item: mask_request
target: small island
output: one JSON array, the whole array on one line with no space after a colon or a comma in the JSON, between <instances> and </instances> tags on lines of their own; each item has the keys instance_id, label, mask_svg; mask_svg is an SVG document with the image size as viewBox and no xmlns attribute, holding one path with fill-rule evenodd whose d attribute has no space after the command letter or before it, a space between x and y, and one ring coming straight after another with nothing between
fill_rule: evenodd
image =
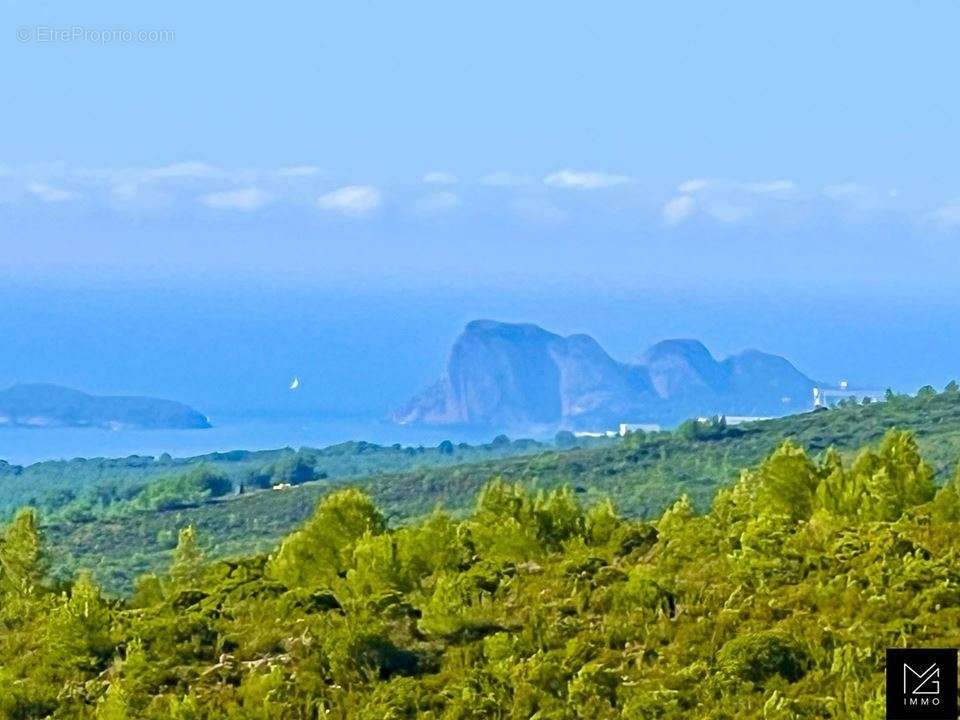
<instances>
[{"instance_id":1,"label":"small island","mask_svg":"<svg viewBox=\"0 0 960 720\"><path fill-rule=\"evenodd\" d=\"M85 427L117 430L128 429L205 429L212 426L206 416L185 404L169 400L132 396L96 396L73 389L51 384L33 383L15 385L0 392L0 427L62 428L67 427Z\"/></svg>"}]
</instances>

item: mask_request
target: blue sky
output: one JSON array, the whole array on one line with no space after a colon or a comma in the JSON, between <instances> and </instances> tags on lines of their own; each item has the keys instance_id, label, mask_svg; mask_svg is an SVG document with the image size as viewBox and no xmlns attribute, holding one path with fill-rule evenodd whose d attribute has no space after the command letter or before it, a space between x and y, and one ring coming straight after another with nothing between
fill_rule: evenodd
<instances>
[{"instance_id":1,"label":"blue sky","mask_svg":"<svg viewBox=\"0 0 960 720\"><path fill-rule=\"evenodd\" d=\"M948 141L957 123L958 101L952 90L958 50L954 41L960 8L950 1L765 3L761 2L582 3L289 3L285 4L5 2L3 52L5 94L3 157L13 163L64 162L74 167L160 166L190 161L260 169L309 164L351 182L407 182L439 167L472 179L497 170L538 176L567 166L676 182L700 176L761 180L788 178L805 185L859 180L888 183L957 179L957 148ZM38 29L173 31L173 40L157 42L37 41ZM19 28L34 36L23 43L15 38Z\"/></svg>"},{"instance_id":2,"label":"blue sky","mask_svg":"<svg viewBox=\"0 0 960 720\"><path fill-rule=\"evenodd\" d=\"M4 2L7 37L0 44L6 104L0 146L0 201L9 223L35 212L93 236L103 231L186 226L196 229L294 225L308 233L336 233L373 220L403 236L435 235L438 217L473 228L514 226L517 236L570 227L597 235L616 229L664 236L691 222L786 232L819 224L886 225L890 214L912 234L934 235L960 226L960 146L953 139L960 120L960 99L952 90L959 51L954 41L960 5L938 1L889 3L605 3L601 5L491 2L467 7L445 3L301 3L284 5ZM14 247L9 260L40 263L77 245L51 229L35 251ZM138 263L169 251L150 241L127 253L93 241L92 260ZM233 248L234 261L259 267L257 248ZM140 32L160 34L160 39L137 39Z\"/></svg>"},{"instance_id":3,"label":"blue sky","mask_svg":"<svg viewBox=\"0 0 960 720\"><path fill-rule=\"evenodd\" d=\"M370 374L396 373L387 393L392 403L438 372L444 349L463 322L483 315L538 322L561 332L591 331L623 359L664 336L697 334L720 354L751 346L785 353L813 376L858 373L871 382L909 386L953 377L956 251L960 230L960 99L956 87L960 4L938 0L921 2L415 3L91 3L1 0L0 77L5 92L0 137L0 292L10 311L0 314L0 330L15 334L22 353L0 361L0 384L21 379L54 379L99 390L151 391L214 404L211 381L230 367L229 393L264 408L271 399L243 388L251 373L269 373L257 348L283 343L290 365L275 369L280 384L335 337L340 354L325 365L330 392L315 398L318 407L342 407L358 367ZM220 347L232 337L240 347L189 388L177 358L156 359L158 348L189 344L201 327L213 327ZM98 349L152 323L167 342L104 368ZM310 324L310 342L290 351L295 334L256 312L259 306ZM373 361L379 347L349 333L352 326L377 335L398 354L394 369ZM70 312L35 301L49 290ZM64 336L83 346L67 364ZM358 404L368 411L384 395L376 390ZM364 348L362 364L345 347ZM82 330L102 323L94 340Z\"/></svg>"}]
</instances>

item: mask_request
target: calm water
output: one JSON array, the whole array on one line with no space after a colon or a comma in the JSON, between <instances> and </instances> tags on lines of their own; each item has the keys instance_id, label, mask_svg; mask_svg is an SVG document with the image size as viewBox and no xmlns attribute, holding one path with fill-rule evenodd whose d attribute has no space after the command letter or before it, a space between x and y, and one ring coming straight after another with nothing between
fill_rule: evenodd
<instances>
[{"instance_id":1,"label":"calm water","mask_svg":"<svg viewBox=\"0 0 960 720\"><path fill-rule=\"evenodd\" d=\"M27 464L45 460L81 457L125 457L133 454L155 456L167 452L175 458L236 449L252 450L307 446L320 447L349 440L365 440L382 444L434 445L446 439L458 442L486 442L493 438L487 436L453 433L448 430L418 430L400 427L384 421L356 419L273 418L211 418L214 428L203 430L124 430L118 431L72 428L52 429L0 428L0 458L14 464Z\"/></svg>"}]
</instances>

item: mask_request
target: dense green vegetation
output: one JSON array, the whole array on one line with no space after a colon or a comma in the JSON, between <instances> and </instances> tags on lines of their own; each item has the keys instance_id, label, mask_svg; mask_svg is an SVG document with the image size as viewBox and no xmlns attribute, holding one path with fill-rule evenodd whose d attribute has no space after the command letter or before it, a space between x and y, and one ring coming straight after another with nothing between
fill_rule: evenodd
<instances>
[{"instance_id":1,"label":"dense green vegetation","mask_svg":"<svg viewBox=\"0 0 960 720\"><path fill-rule=\"evenodd\" d=\"M845 407L734 427L721 423L686 423L673 433L633 434L624 439L556 450L528 441L504 442L443 454L440 449L419 453L429 461L404 471L360 477L337 473L280 491L273 490L170 504L165 508L137 512L145 500L125 500L111 510L82 508L78 516L62 510L45 516L44 524L55 555L54 576L71 578L79 568L88 569L111 593L129 589L136 574L160 570L168 563L180 528L194 525L210 558L267 551L308 517L319 498L345 485L362 487L395 525L426 516L439 505L457 517L468 511L480 489L494 476L542 491L569 486L586 507L610 497L626 517L649 518L657 516L681 494L686 494L697 511L708 508L718 488L734 483L741 469L758 463L787 437L814 456L832 446L849 460L857 448L877 442L890 427L910 428L934 469L936 483L946 482L960 454L960 394L953 385L941 394L926 389L916 397L892 396L888 402ZM375 458L405 456L409 452L355 443L345 457L351 460L368 452ZM284 453L283 482L297 481L297 453ZM220 470L230 464L207 462L206 467ZM494 457L502 451L501 457L476 463L475 457ZM252 467L271 467L262 457ZM256 486L246 474L248 490ZM310 462L315 471L325 466Z\"/></svg>"},{"instance_id":2,"label":"dense green vegetation","mask_svg":"<svg viewBox=\"0 0 960 720\"><path fill-rule=\"evenodd\" d=\"M177 459L165 454L158 457L137 456L115 459L97 458L42 462L27 466L11 465L0 460L0 517L10 514L20 507L28 505L49 511L58 511L69 505L95 512L119 500L129 500L152 481L179 477L200 466L221 473L230 479L236 489L253 489L280 483L295 483L313 479L357 477L418 467L445 466L532 453L548 449L549 445L529 440L512 440L501 435L490 443L478 445L454 444L447 441L434 448L386 446L365 442L347 442L320 449L309 448L262 451L234 451Z\"/></svg>"},{"instance_id":3,"label":"dense green vegetation","mask_svg":"<svg viewBox=\"0 0 960 720\"><path fill-rule=\"evenodd\" d=\"M33 511L23 511L0 535L0 716L7 718L187 719L254 718L591 718L764 718L882 718L884 647L960 645L960 476L936 489L934 467L924 462L912 435L892 431L875 448L859 453L851 463L832 450L816 460L789 441L716 495L709 512L699 513L684 495L651 521L623 518L608 500L585 507L569 487L539 492L499 479L487 485L461 519L439 511L394 529L376 503L356 488L327 493L304 524L267 554L208 562L194 527L182 528L169 567L160 575L143 575L129 597L110 601L86 574L59 586L48 579L44 536Z\"/></svg>"},{"instance_id":4,"label":"dense green vegetation","mask_svg":"<svg viewBox=\"0 0 960 720\"><path fill-rule=\"evenodd\" d=\"M191 506L226 495L233 490L233 484L226 474L203 465L198 465L179 475L162 478L141 485L119 486L101 486L77 500L71 501L53 516L76 522L92 521L98 517L118 517L140 511L162 511Z\"/></svg>"}]
</instances>

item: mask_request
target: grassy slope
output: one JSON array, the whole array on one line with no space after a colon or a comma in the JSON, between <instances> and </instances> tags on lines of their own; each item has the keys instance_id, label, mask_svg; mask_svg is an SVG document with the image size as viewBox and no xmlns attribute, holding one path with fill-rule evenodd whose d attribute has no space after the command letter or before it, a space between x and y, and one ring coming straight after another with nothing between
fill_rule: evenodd
<instances>
[{"instance_id":1,"label":"grassy slope","mask_svg":"<svg viewBox=\"0 0 960 720\"><path fill-rule=\"evenodd\" d=\"M687 493L698 508L705 509L717 488L734 480L742 468L756 464L787 437L816 454L832 445L847 454L864 445L876 443L891 426L913 430L927 459L934 464L940 482L951 473L960 453L960 394L943 394L928 398L898 398L894 402L811 413L728 429L722 438L701 440L665 433L597 448L555 451L451 467L426 467L364 478L330 479L282 491L266 491L174 511L139 514L122 519L79 524L64 523L47 528L58 572L68 574L79 567L90 568L109 589L124 588L137 573L165 567L179 527L193 523L214 557L268 549L309 515L318 499L331 488L349 484L363 487L396 523L422 515L439 505L458 512L470 506L478 489L492 477L499 476L543 488L569 484L589 503L594 497L611 497L623 513L634 516L654 516L682 493Z\"/></svg>"}]
</instances>

